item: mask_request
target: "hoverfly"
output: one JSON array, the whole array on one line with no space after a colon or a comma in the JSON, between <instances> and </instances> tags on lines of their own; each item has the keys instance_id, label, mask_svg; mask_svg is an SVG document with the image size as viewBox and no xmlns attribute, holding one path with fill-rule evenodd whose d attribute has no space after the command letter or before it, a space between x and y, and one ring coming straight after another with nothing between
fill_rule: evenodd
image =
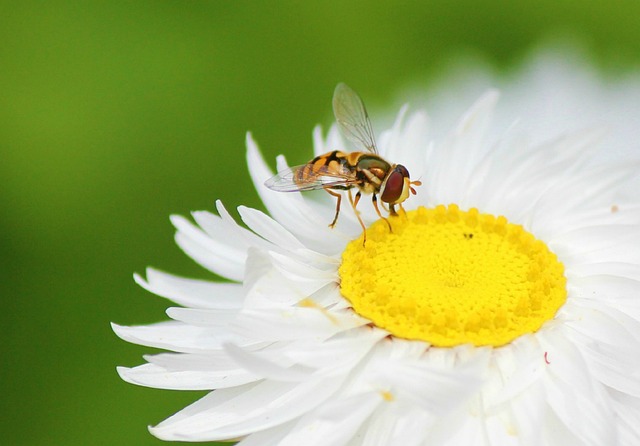
<instances>
[{"instance_id":1,"label":"hoverfly","mask_svg":"<svg viewBox=\"0 0 640 446\"><path fill-rule=\"evenodd\" d=\"M337 199L335 215L329 227L333 228L337 221L341 206L342 196L338 191L348 191L348 198L361 226L366 242L366 228L356 207L363 193L372 195L372 203L379 217L385 220L391 229L388 219L382 215L378 206L378 194L383 203L388 204L390 216L397 216L395 206L402 208L401 204L409 197L409 193L417 194L412 185L421 186L421 181L411 181L408 170L402 165L390 163L379 156L370 120L364 104L359 95L344 83L340 83L336 87L333 98L333 112L342 132L354 145L365 151L360 151L347 153L335 150L318 156L307 163L281 171L265 182L266 187L276 191L285 192L305 191L323 189ZM352 194L353 187L359 189L353 198Z\"/></svg>"}]
</instances>

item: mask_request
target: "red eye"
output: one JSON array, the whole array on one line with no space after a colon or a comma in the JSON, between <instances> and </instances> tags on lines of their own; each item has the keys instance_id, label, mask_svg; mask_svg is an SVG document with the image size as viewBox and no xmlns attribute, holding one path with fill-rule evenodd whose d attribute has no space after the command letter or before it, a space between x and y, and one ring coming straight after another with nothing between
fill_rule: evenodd
<instances>
[{"instance_id":1,"label":"red eye","mask_svg":"<svg viewBox=\"0 0 640 446\"><path fill-rule=\"evenodd\" d=\"M409 178L409 173L405 167L401 165L397 165L389 175L384 185L381 195L381 200L387 203L395 204L401 197L405 186L404 178Z\"/></svg>"},{"instance_id":2,"label":"red eye","mask_svg":"<svg viewBox=\"0 0 640 446\"><path fill-rule=\"evenodd\" d=\"M407 169L402 165L398 164L395 168L395 171L400 172L403 176L404 177L409 178L410 176L410 175Z\"/></svg>"}]
</instances>

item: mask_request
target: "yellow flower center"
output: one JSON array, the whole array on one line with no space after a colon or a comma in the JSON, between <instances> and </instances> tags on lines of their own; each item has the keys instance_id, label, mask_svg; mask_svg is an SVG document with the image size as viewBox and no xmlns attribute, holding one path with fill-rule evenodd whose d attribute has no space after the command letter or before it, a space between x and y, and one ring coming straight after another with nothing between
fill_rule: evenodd
<instances>
[{"instance_id":1,"label":"yellow flower center","mask_svg":"<svg viewBox=\"0 0 640 446\"><path fill-rule=\"evenodd\" d=\"M567 292L563 266L545 244L518 225L508 223L505 217L479 213L477 209L461 212L457 205L441 206L432 209L420 208L390 220L394 230L390 232L386 222L380 219L368 229L366 244L360 238L349 243L344 253L339 271L343 296L348 299L356 312L397 337L427 341L435 346L448 347L464 344L501 346L524 334L537 331L546 321L551 319L566 300Z\"/></svg>"}]
</instances>

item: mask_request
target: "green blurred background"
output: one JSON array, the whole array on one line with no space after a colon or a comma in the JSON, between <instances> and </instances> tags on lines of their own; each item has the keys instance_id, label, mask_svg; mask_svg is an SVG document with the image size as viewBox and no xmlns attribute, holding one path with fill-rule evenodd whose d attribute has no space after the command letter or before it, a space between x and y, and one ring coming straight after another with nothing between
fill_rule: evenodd
<instances>
[{"instance_id":1,"label":"green blurred background","mask_svg":"<svg viewBox=\"0 0 640 446\"><path fill-rule=\"evenodd\" d=\"M206 277L205 273L175 247L168 215L210 208L219 197L231 208L239 204L261 207L250 184L244 161L244 132L251 130L268 158L284 152L294 164L306 161L311 152L311 130L316 123L329 124L331 117L330 99L336 82L345 81L358 90L373 110L397 99L396 95L408 82L430 84L461 56L478 58L500 70L509 70L542 43L566 38L580 43L590 61L608 73L635 67L640 63L640 4L637 0L605 1L549 0L503 1L323 2L140 1L0 2L0 228L3 353L0 381L3 412L0 445L159 445L146 429L201 395L141 388L121 382L115 371L115 365L137 365L150 349L127 344L114 336L108 323L139 324L163 320L167 302L136 287L131 274L151 265L183 275Z\"/></svg>"}]
</instances>

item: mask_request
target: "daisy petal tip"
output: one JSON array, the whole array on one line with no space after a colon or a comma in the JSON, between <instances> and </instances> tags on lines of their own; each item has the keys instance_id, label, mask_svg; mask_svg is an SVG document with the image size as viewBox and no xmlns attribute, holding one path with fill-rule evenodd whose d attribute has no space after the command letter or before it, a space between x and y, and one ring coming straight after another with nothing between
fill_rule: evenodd
<instances>
[{"instance_id":1,"label":"daisy petal tip","mask_svg":"<svg viewBox=\"0 0 640 446\"><path fill-rule=\"evenodd\" d=\"M248 154L255 154L260 152L260 151L256 142L253 137L252 133L251 132L247 132L245 140L245 142L247 149Z\"/></svg>"},{"instance_id":2,"label":"daisy petal tip","mask_svg":"<svg viewBox=\"0 0 640 446\"><path fill-rule=\"evenodd\" d=\"M113 322L110 323L112 331L120 338L124 340L127 340L127 329L128 327L117 324Z\"/></svg>"},{"instance_id":3,"label":"daisy petal tip","mask_svg":"<svg viewBox=\"0 0 640 446\"><path fill-rule=\"evenodd\" d=\"M146 289L149 285L147 281L142 275L138 273L134 273L133 275L133 279L135 283L142 287ZM147 271L147 275L148 277L148 273Z\"/></svg>"},{"instance_id":4,"label":"daisy petal tip","mask_svg":"<svg viewBox=\"0 0 640 446\"><path fill-rule=\"evenodd\" d=\"M127 367L121 366L116 366L116 371L122 380L129 383L133 383L133 382L130 378L130 373L129 373L131 369Z\"/></svg>"},{"instance_id":5,"label":"daisy petal tip","mask_svg":"<svg viewBox=\"0 0 640 446\"><path fill-rule=\"evenodd\" d=\"M182 226L188 222L186 218L178 214L173 214L169 216L170 220L170 221L174 227L178 230L179 230L181 226Z\"/></svg>"},{"instance_id":6,"label":"daisy petal tip","mask_svg":"<svg viewBox=\"0 0 640 446\"><path fill-rule=\"evenodd\" d=\"M404 103L401 107L397 115L396 120L396 124L401 124L404 120L406 116L406 115L410 108L410 104L408 103Z\"/></svg>"},{"instance_id":7,"label":"daisy petal tip","mask_svg":"<svg viewBox=\"0 0 640 446\"><path fill-rule=\"evenodd\" d=\"M159 439L165 441L185 441L189 442L200 441L204 441L195 436L179 432L170 426L165 425L165 422L161 422L161 423L155 426L147 426L148 431L154 436Z\"/></svg>"},{"instance_id":8,"label":"daisy petal tip","mask_svg":"<svg viewBox=\"0 0 640 446\"><path fill-rule=\"evenodd\" d=\"M483 97L487 98L488 101L493 102L497 102L499 99L501 95L501 91L499 89L495 88L490 88L484 93Z\"/></svg>"},{"instance_id":9,"label":"daisy petal tip","mask_svg":"<svg viewBox=\"0 0 640 446\"><path fill-rule=\"evenodd\" d=\"M170 318L174 320L178 320L180 313L180 312L182 308L178 307L169 307L165 310L165 314Z\"/></svg>"},{"instance_id":10,"label":"daisy petal tip","mask_svg":"<svg viewBox=\"0 0 640 446\"><path fill-rule=\"evenodd\" d=\"M483 93L473 105L471 110L476 111L484 110L485 111L490 111L494 109L498 102L500 98L500 90L493 88L489 88Z\"/></svg>"},{"instance_id":11,"label":"daisy petal tip","mask_svg":"<svg viewBox=\"0 0 640 446\"><path fill-rule=\"evenodd\" d=\"M150 434L161 440L168 441L174 440L174 438L170 436L167 435L161 427L149 425L148 424L147 428Z\"/></svg>"},{"instance_id":12,"label":"daisy petal tip","mask_svg":"<svg viewBox=\"0 0 640 446\"><path fill-rule=\"evenodd\" d=\"M286 155L280 154L276 156L276 164L278 168L278 170L283 170L289 167L285 156Z\"/></svg>"}]
</instances>

